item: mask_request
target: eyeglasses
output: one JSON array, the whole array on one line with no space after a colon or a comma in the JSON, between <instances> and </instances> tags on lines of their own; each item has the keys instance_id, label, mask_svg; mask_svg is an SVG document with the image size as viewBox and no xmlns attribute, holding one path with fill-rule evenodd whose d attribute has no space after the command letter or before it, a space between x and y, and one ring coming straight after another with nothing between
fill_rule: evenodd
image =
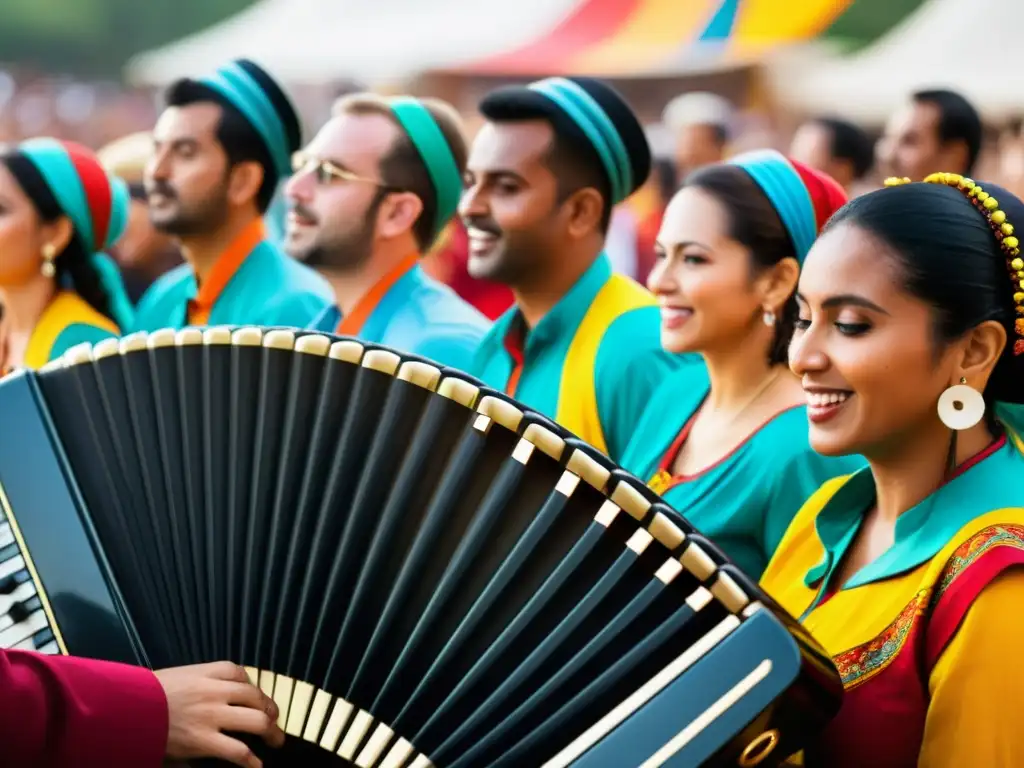
<instances>
[{"instance_id":1,"label":"eyeglasses","mask_svg":"<svg viewBox=\"0 0 1024 768\"><path fill-rule=\"evenodd\" d=\"M361 176L345 169L330 161L316 158L301 152L296 152L292 158L292 168L294 173L313 173L318 184L329 184L335 181L342 181L366 183L381 187L387 187L383 183L377 180Z\"/></svg>"}]
</instances>

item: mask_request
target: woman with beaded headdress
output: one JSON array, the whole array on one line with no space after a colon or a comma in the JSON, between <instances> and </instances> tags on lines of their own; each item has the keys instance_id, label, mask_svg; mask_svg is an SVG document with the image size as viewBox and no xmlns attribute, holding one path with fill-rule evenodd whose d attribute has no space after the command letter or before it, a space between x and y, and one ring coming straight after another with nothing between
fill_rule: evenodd
<instances>
[{"instance_id":1,"label":"woman with beaded headdress","mask_svg":"<svg viewBox=\"0 0 1024 768\"><path fill-rule=\"evenodd\" d=\"M825 480L858 469L864 463L856 457L829 458L818 455L808 446L806 405L799 383L786 367L786 353L796 313L794 293L801 264L825 220L847 200L844 192L832 178L773 151L756 151L691 173L667 207L656 243L657 261L647 283L661 305L661 345L670 353L698 353L704 363L685 366L663 380L642 414L624 457L623 466L649 484L753 578L757 580L796 511Z\"/></svg>"},{"instance_id":2,"label":"woman with beaded headdress","mask_svg":"<svg viewBox=\"0 0 1024 768\"><path fill-rule=\"evenodd\" d=\"M1024 204L1003 189L945 172L917 183L899 179L844 206L831 220L807 257L798 288L799 314L789 360L808 397L811 447L827 456L863 454L869 465L852 475L825 483L798 513L763 576L761 584L825 646L840 671L846 691L841 709L818 743L804 753L804 765L909 767L1024 766L1024 743L1017 733L1024 708L1024 677L1017 666L1024 638L1024 459L1019 403L1024 402L1024 265L1014 223L1024 222Z\"/></svg>"},{"instance_id":3,"label":"woman with beaded headdress","mask_svg":"<svg viewBox=\"0 0 1024 768\"><path fill-rule=\"evenodd\" d=\"M118 240L128 220L129 196L125 182L107 175L91 150L73 143L42 138L26 141L0 153L0 304L3 308L0 320L0 376L17 367L38 368L82 342L94 343L117 335L132 322L132 308L114 261L102 251Z\"/></svg>"}]
</instances>

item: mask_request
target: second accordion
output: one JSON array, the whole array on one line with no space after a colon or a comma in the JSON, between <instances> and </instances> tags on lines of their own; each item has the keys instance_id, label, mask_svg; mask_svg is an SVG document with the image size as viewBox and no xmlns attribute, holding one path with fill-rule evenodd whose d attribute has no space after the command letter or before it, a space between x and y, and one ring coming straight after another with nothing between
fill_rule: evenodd
<instances>
[{"instance_id":1,"label":"second accordion","mask_svg":"<svg viewBox=\"0 0 1024 768\"><path fill-rule=\"evenodd\" d=\"M6 520L0 540L0 605L8 608L0 644L161 667L225 659L237 662L278 705L287 745L261 754L269 765L355 765L364 768L473 768L480 766L607 768L777 765L811 741L838 709L843 685L826 655L802 628L696 530L636 479L550 421L457 371L349 338L277 329L190 329L139 334L74 349L38 373L19 371L0 382L0 503Z\"/></svg>"}]
</instances>

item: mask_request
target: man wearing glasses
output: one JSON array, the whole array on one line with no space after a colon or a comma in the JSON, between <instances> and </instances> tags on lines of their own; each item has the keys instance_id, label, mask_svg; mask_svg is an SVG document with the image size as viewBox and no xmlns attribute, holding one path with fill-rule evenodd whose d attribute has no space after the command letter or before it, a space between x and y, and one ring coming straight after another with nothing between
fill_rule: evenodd
<instances>
[{"instance_id":1,"label":"man wearing glasses","mask_svg":"<svg viewBox=\"0 0 1024 768\"><path fill-rule=\"evenodd\" d=\"M454 215L462 189L467 150L458 116L449 105L433 99L388 98L362 93L348 95L337 102L333 115L305 150L297 154L285 193L289 206L284 246L289 254L331 276L337 303L312 323L314 329L353 336L427 358L443 365L465 370L490 323L485 317L446 286L424 274L419 261Z\"/></svg>"},{"instance_id":2,"label":"man wearing glasses","mask_svg":"<svg viewBox=\"0 0 1024 768\"><path fill-rule=\"evenodd\" d=\"M134 331L151 331L167 327L218 325L255 325L304 327L334 301L329 283L314 270L290 258L266 237L263 218L281 180L289 173L291 154L301 145L299 118L284 91L264 70L248 60L232 61L205 78L176 81L167 92L167 104L153 131L154 148L144 172L150 220L156 229L177 238L186 262L161 276L149 287L138 303Z\"/></svg>"}]
</instances>

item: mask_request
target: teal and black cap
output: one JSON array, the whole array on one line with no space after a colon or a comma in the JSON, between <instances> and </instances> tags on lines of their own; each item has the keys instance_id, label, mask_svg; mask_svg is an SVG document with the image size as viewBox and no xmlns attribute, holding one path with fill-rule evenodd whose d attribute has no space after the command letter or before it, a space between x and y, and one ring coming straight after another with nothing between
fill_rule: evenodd
<instances>
[{"instance_id":1,"label":"teal and black cap","mask_svg":"<svg viewBox=\"0 0 1024 768\"><path fill-rule=\"evenodd\" d=\"M499 122L542 118L547 120L560 138L585 147L593 162L603 170L612 204L620 203L646 182L651 170L651 151L644 131L637 117L619 92L601 80L583 77L552 77L525 85L505 86L491 92L480 103L480 112L489 120Z\"/></svg>"},{"instance_id":2,"label":"teal and black cap","mask_svg":"<svg viewBox=\"0 0 1024 768\"><path fill-rule=\"evenodd\" d=\"M437 121L423 102L413 97L404 96L391 99L389 103L393 115L408 137L427 172L435 192L436 203L432 231L432 241L441 233L456 211L463 187L463 176L451 147Z\"/></svg>"},{"instance_id":3,"label":"teal and black cap","mask_svg":"<svg viewBox=\"0 0 1024 768\"><path fill-rule=\"evenodd\" d=\"M225 108L234 110L254 131L266 153L266 170L273 173L273 186L291 173L291 156L300 148L302 139L300 122L296 109L283 89L268 72L249 59L237 59L218 68L215 72L199 78L178 80L167 92L167 104L174 106L207 99L213 100Z\"/></svg>"}]
</instances>

